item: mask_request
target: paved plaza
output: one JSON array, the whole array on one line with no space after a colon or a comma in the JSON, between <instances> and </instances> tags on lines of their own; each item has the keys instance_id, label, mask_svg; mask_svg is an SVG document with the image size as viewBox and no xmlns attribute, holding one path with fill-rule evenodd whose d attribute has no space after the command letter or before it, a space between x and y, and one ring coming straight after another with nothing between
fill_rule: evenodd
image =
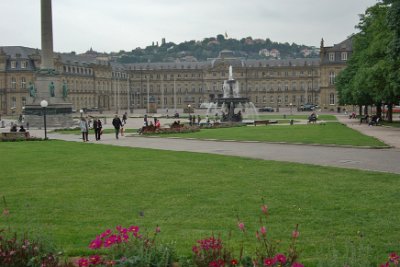
<instances>
[{"instance_id":1,"label":"paved plaza","mask_svg":"<svg viewBox=\"0 0 400 267\"><path fill-rule=\"evenodd\" d=\"M330 166L366 170L370 170L383 172L400 173L400 129L380 126L369 126L365 124L360 125L358 120L354 120L349 119L344 115L337 115L339 121L364 134L376 137L392 147L385 149L378 149L313 145L282 144L259 142L248 142L229 140L224 141L204 140L199 140L183 138L168 138L146 137L135 134L127 134L116 141L114 134L104 134L101 141L95 141L94 134L89 137L90 143L143 148L177 151L183 151L245 157L257 159L301 163L325 166ZM81 135L61 134L49 132L48 138L69 141L81 142ZM143 122L143 118L129 118L127 124L126 128L138 128L142 126ZM29 129L32 136L43 137L44 133L43 129ZM108 120L104 128L112 128L111 119ZM172 122L173 120L161 119L163 124ZM5 127L4 131L9 129Z\"/></svg>"}]
</instances>

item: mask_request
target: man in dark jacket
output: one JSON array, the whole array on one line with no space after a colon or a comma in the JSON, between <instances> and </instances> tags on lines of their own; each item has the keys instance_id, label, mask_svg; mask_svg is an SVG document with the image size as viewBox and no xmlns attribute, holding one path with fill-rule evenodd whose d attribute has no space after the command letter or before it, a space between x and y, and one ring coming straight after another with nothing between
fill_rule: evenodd
<instances>
[{"instance_id":1,"label":"man in dark jacket","mask_svg":"<svg viewBox=\"0 0 400 267\"><path fill-rule=\"evenodd\" d=\"M95 136L96 140L100 140L101 132L102 128L102 124L100 119L99 118L95 118L93 123L93 127L95 131Z\"/></svg>"},{"instance_id":2,"label":"man in dark jacket","mask_svg":"<svg viewBox=\"0 0 400 267\"><path fill-rule=\"evenodd\" d=\"M122 123L119 117L117 116L119 115L115 115L114 119L113 119L112 123L115 129L116 139L120 138L119 137L120 128L122 127Z\"/></svg>"}]
</instances>

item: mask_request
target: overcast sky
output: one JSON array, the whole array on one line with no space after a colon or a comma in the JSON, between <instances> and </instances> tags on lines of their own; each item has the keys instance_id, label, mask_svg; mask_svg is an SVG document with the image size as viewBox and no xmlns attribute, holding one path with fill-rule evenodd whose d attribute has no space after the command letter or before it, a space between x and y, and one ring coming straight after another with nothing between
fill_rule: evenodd
<instances>
[{"instance_id":1,"label":"overcast sky","mask_svg":"<svg viewBox=\"0 0 400 267\"><path fill-rule=\"evenodd\" d=\"M144 47L165 38L167 42L178 43L187 40L201 40L205 38L227 33L229 37L239 39L249 36L264 39L269 38L273 41L295 43L319 47L321 38L325 39L325 45L332 45L340 42L356 31L355 26L359 21L359 14L363 14L366 8L375 4L378 0L230 0L53 0L53 26L54 50L58 52L67 52L74 51L81 53L92 47L95 51L106 52L125 50L129 51L137 47ZM0 46L25 46L40 49L40 0L0 0Z\"/></svg>"}]
</instances>

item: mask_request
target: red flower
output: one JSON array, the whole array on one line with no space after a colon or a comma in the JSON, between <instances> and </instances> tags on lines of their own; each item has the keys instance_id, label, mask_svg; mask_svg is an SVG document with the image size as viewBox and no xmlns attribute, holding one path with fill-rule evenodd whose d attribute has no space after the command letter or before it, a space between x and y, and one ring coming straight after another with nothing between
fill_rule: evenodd
<instances>
[{"instance_id":1,"label":"red flower","mask_svg":"<svg viewBox=\"0 0 400 267\"><path fill-rule=\"evenodd\" d=\"M394 252L389 255L389 259L390 261L396 263L394 264L398 264L400 257L399 255L398 255Z\"/></svg>"},{"instance_id":2,"label":"red flower","mask_svg":"<svg viewBox=\"0 0 400 267\"><path fill-rule=\"evenodd\" d=\"M272 258L266 258L264 261L264 266L272 266L276 263L276 259Z\"/></svg>"},{"instance_id":3,"label":"red flower","mask_svg":"<svg viewBox=\"0 0 400 267\"><path fill-rule=\"evenodd\" d=\"M231 261L231 265L236 266L238 263L239 262L235 259L232 259Z\"/></svg>"},{"instance_id":4,"label":"red flower","mask_svg":"<svg viewBox=\"0 0 400 267\"><path fill-rule=\"evenodd\" d=\"M101 257L98 255L93 255L89 257L90 264L96 265L101 263Z\"/></svg>"},{"instance_id":5,"label":"red flower","mask_svg":"<svg viewBox=\"0 0 400 267\"><path fill-rule=\"evenodd\" d=\"M240 230L244 232L245 230L245 226L243 222L238 222L238 226Z\"/></svg>"},{"instance_id":6,"label":"red flower","mask_svg":"<svg viewBox=\"0 0 400 267\"><path fill-rule=\"evenodd\" d=\"M266 235L266 227L264 226L263 225L260 229L261 234L264 236Z\"/></svg>"},{"instance_id":7,"label":"red flower","mask_svg":"<svg viewBox=\"0 0 400 267\"><path fill-rule=\"evenodd\" d=\"M101 240L99 236L97 236L96 239L90 242L89 247L91 249L100 249L102 247L103 241Z\"/></svg>"},{"instance_id":8,"label":"red flower","mask_svg":"<svg viewBox=\"0 0 400 267\"><path fill-rule=\"evenodd\" d=\"M293 263L291 267L303 267L305 266L299 263L295 262L296 263Z\"/></svg>"},{"instance_id":9,"label":"red flower","mask_svg":"<svg viewBox=\"0 0 400 267\"><path fill-rule=\"evenodd\" d=\"M275 260L283 264L285 264L287 260L285 255L281 254L277 254L275 257Z\"/></svg>"},{"instance_id":10,"label":"red flower","mask_svg":"<svg viewBox=\"0 0 400 267\"><path fill-rule=\"evenodd\" d=\"M85 258L80 258L78 261L78 266L81 267L88 267L89 265L89 261Z\"/></svg>"}]
</instances>

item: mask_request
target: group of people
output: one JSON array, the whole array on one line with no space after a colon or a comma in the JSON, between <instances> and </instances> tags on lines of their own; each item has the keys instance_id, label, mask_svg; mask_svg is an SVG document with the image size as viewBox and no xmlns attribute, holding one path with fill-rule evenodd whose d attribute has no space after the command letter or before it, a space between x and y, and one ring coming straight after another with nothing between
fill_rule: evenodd
<instances>
[{"instance_id":1,"label":"group of people","mask_svg":"<svg viewBox=\"0 0 400 267\"><path fill-rule=\"evenodd\" d=\"M191 115L190 114L188 119L189 121L189 125L191 126L195 126L196 124L196 115L193 114L193 116ZM197 125L200 125L201 120L201 116L199 115L197 115Z\"/></svg>"},{"instance_id":2,"label":"group of people","mask_svg":"<svg viewBox=\"0 0 400 267\"><path fill-rule=\"evenodd\" d=\"M88 136L90 127L89 124L88 120L86 118L82 117L80 122L79 125L82 134L82 138L83 142L88 142L89 140ZM95 138L97 141L101 139L102 129L102 123L100 119L98 118L94 118L93 123L93 128L95 132Z\"/></svg>"},{"instance_id":3,"label":"group of people","mask_svg":"<svg viewBox=\"0 0 400 267\"><path fill-rule=\"evenodd\" d=\"M11 129L10 127L10 132L26 132L26 130L23 125L20 125L20 127L18 131L17 124L12 124Z\"/></svg>"}]
</instances>

